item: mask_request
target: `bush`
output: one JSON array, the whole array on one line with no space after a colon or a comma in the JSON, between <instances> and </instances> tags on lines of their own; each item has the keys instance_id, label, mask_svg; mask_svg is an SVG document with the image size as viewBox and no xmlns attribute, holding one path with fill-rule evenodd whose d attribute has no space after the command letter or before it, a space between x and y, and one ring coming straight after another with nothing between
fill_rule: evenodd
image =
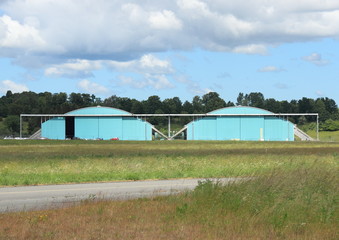
<instances>
[{"instance_id":1,"label":"bush","mask_svg":"<svg viewBox=\"0 0 339 240\"><path fill-rule=\"evenodd\" d=\"M338 131L339 129L339 120L335 120L329 119L327 120L323 123L320 124L320 130L323 131Z\"/></svg>"},{"instance_id":2,"label":"bush","mask_svg":"<svg viewBox=\"0 0 339 240\"><path fill-rule=\"evenodd\" d=\"M20 120L19 116L13 115L11 115L7 117L4 121L4 123L7 128L12 134L17 133L20 131Z\"/></svg>"}]
</instances>

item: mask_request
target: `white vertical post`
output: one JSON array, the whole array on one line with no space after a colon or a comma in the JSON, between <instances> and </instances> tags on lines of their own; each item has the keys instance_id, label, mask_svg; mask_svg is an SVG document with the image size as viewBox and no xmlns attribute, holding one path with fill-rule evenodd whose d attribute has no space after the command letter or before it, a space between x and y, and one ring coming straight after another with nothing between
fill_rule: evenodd
<instances>
[{"instance_id":1,"label":"white vertical post","mask_svg":"<svg viewBox=\"0 0 339 240\"><path fill-rule=\"evenodd\" d=\"M195 119L193 115L192 128L192 140L194 140L194 123Z\"/></svg>"},{"instance_id":2,"label":"white vertical post","mask_svg":"<svg viewBox=\"0 0 339 240\"><path fill-rule=\"evenodd\" d=\"M145 118L144 124L145 126L145 140L149 140L147 138L147 127L146 116ZM151 141L152 139L152 132L151 134Z\"/></svg>"},{"instance_id":3,"label":"white vertical post","mask_svg":"<svg viewBox=\"0 0 339 240\"><path fill-rule=\"evenodd\" d=\"M20 114L20 138L22 138L22 117Z\"/></svg>"},{"instance_id":4,"label":"white vertical post","mask_svg":"<svg viewBox=\"0 0 339 240\"><path fill-rule=\"evenodd\" d=\"M170 116L168 116L168 138L170 139L171 123L170 120Z\"/></svg>"},{"instance_id":5,"label":"white vertical post","mask_svg":"<svg viewBox=\"0 0 339 240\"><path fill-rule=\"evenodd\" d=\"M317 113L317 141L319 141L319 116Z\"/></svg>"}]
</instances>

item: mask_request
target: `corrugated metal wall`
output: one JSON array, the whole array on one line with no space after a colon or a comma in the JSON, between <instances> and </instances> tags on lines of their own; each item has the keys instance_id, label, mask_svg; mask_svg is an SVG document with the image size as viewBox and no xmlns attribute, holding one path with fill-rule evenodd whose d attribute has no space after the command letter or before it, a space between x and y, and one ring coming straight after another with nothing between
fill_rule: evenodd
<instances>
[{"instance_id":1,"label":"corrugated metal wall","mask_svg":"<svg viewBox=\"0 0 339 240\"><path fill-rule=\"evenodd\" d=\"M57 140L65 139L65 119L62 117L58 117L49 120L42 123L42 127L41 136L50 139L59 139Z\"/></svg>"},{"instance_id":2,"label":"corrugated metal wall","mask_svg":"<svg viewBox=\"0 0 339 240\"><path fill-rule=\"evenodd\" d=\"M217 116L215 117L205 117L196 119L187 125L187 140L229 140L268 141L294 141L294 131L293 124L285 119L281 119L274 116ZM249 107L232 107L228 108L220 109L210 113L217 114L271 114L273 113L261 109Z\"/></svg>"}]
</instances>

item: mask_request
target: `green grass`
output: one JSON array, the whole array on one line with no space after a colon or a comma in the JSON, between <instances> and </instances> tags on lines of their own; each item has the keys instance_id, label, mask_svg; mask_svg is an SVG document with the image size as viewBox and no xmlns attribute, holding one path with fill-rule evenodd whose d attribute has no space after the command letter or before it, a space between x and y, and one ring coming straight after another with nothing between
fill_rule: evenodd
<instances>
[{"instance_id":1,"label":"green grass","mask_svg":"<svg viewBox=\"0 0 339 240\"><path fill-rule=\"evenodd\" d=\"M339 142L339 131L332 131L334 132L326 131L320 131L319 134L319 139L320 141L329 142ZM315 139L317 138L317 134L316 131L312 130L310 130L306 132L306 133Z\"/></svg>"},{"instance_id":2,"label":"green grass","mask_svg":"<svg viewBox=\"0 0 339 240\"><path fill-rule=\"evenodd\" d=\"M125 180L164 179L177 178L203 178L259 175L267 173L278 167L287 170L297 169L300 164L308 165L315 161L319 161L328 166L337 167L339 156L339 143L305 142L232 142L210 141L174 141L140 142L85 141L27 141L1 140L0 145L0 186L71 183Z\"/></svg>"},{"instance_id":3,"label":"green grass","mask_svg":"<svg viewBox=\"0 0 339 240\"><path fill-rule=\"evenodd\" d=\"M327 239L338 239L338 187L339 142L256 142L184 141L133 142L87 141L23 141L7 140L0 142L0 185L21 185L122 180L155 179L186 177L200 177L204 178L238 176L252 176L251 180L225 185L207 180L201 182L194 191L172 196L126 201L105 201L89 199L78 205L52 210L0 214L0 239L167 239Z\"/></svg>"},{"instance_id":4,"label":"green grass","mask_svg":"<svg viewBox=\"0 0 339 240\"><path fill-rule=\"evenodd\" d=\"M200 183L194 191L167 197L159 197L126 201L110 201L88 200L79 205L53 210L0 214L0 239L93 239L176 239L259 239L281 239L333 240L338 239L338 175L338 166L329 164L321 159L299 163L294 169L288 169L283 165L275 167L265 174L254 172L255 178L240 183L224 185L207 180Z\"/></svg>"},{"instance_id":5,"label":"green grass","mask_svg":"<svg viewBox=\"0 0 339 240\"><path fill-rule=\"evenodd\" d=\"M316 232L323 232L324 236L319 235L318 239L336 239L336 229L339 217L337 206L339 186L338 170L315 160L310 166L302 164L297 168L291 171L287 171L280 167L269 173L239 184L233 184L224 186L220 184L215 184L210 181L202 182L193 192L181 197L174 197L178 204L176 216L181 215L184 220L195 223L204 223L216 231L222 231L221 226L225 227L233 222L237 222L238 231L241 232L243 228L252 230L254 237L262 227L267 227L266 236L260 236L261 239L279 238L284 239L317 239L312 235ZM256 225L260 229L255 229Z\"/></svg>"}]
</instances>

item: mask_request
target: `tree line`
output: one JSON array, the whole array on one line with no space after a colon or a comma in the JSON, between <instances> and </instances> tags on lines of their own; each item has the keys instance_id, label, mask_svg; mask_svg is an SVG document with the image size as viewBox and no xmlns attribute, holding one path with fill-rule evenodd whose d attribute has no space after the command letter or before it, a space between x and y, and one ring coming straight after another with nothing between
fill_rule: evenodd
<instances>
[{"instance_id":1,"label":"tree line","mask_svg":"<svg viewBox=\"0 0 339 240\"><path fill-rule=\"evenodd\" d=\"M162 100L156 95L151 96L146 100L140 101L136 99L125 97L119 97L114 95L104 99L99 98L92 94L78 93L74 93L68 94L63 92L59 93L53 93L47 92L39 93L31 92L13 93L8 90L6 94L0 98L0 118L3 122L3 126L0 129L0 135L15 134L19 132L19 117L21 113L32 114L62 114L80 108L100 105L101 106L113 107L137 114L141 114L145 113L154 114L170 113L174 114L187 113L206 113L220 108L234 106L248 106L261 108L276 113L319 113L319 119L321 124L322 130L339 130L339 116L338 107L335 101L329 98L321 98L313 99L304 97L298 100L281 101L271 98L266 99L262 93L258 92L254 92L247 94L239 93L236 102L224 101L217 92L210 92L202 96L197 96L193 97L192 101L182 101L177 97L169 98ZM37 130L40 126L40 119L36 118L29 118L27 124L27 133L30 134ZM302 125L315 120L311 117L291 117L290 121ZM167 118L148 118L148 121L155 125L165 126L167 123ZM174 123L181 124L185 124L192 120L189 118L179 118L173 119Z\"/></svg>"}]
</instances>

